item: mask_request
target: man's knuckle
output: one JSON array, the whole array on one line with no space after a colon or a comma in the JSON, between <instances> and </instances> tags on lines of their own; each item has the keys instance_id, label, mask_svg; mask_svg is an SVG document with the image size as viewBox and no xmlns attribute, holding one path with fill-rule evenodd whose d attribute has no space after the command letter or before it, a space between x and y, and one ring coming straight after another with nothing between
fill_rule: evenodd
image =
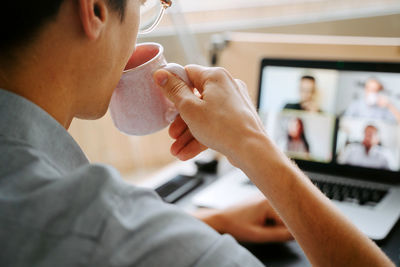
<instances>
[{"instance_id":1,"label":"man's knuckle","mask_svg":"<svg viewBox=\"0 0 400 267\"><path fill-rule=\"evenodd\" d=\"M177 82L178 83L173 83L171 86L169 91L171 95L176 96L174 95L179 95L184 88L185 86L185 84Z\"/></svg>"},{"instance_id":2,"label":"man's knuckle","mask_svg":"<svg viewBox=\"0 0 400 267\"><path fill-rule=\"evenodd\" d=\"M228 72L225 68L221 67L215 67L214 70L215 68L215 72L221 75L227 75L228 73Z\"/></svg>"},{"instance_id":3,"label":"man's knuckle","mask_svg":"<svg viewBox=\"0 0 400 267\"><path fill-rule=\"evenodd\" d=\"M228 72L225 68L221 67L215 67L214 70L214 74L216 78L226 78L230 76Z\"/></svg>"},{"instance_id":4,"label":"man's knuckle","mask_svg":"<svg viewBox=\"0 0 400 267\"><path fill-rule=\"evenodd\" d=\"M218 81L219 80L229 77L229 74L227 70L221 67L213 67L215 68L210 68L205 71L204 74L206 80Z\"/></svg>"}]
</instances>

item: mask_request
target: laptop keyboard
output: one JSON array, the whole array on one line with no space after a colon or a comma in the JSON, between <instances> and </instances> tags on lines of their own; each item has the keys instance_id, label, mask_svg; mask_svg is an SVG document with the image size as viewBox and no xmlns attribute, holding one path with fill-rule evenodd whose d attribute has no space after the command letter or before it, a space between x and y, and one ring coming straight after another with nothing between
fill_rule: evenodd
<instances>
[{"instance_id":1,"label":"laptop keyboard","mask_svg":"<svg viewBox=\"0 0 400 267\"><path fill-rule=\"evenodd\" d=\"M379 203L385 196L388 192L387 190L362 187L358 186L335 183L324 181L315 181L314 179L313 183L330 199L339 201L352 202L358 203L360 205L369 205L373 206Z\"/></svg>"},{"instance_id":2,"label":"laptop keyboard","mask_svg":"<svg viewBox=\"0 0 400 267\"><path fill-rule=\"evenodd\" d=\"M325 181L311 179L312 183L322 191L329 199L338 201L343 202L348 202L358 204L360 205L373 206L377 205L388 193L388 189L380 188L379 189L373 188L373 184L369 186L371 187L352 185L328 181L324 180ZM255 186L250 180L247 180L243 183L247 185Z\"/></svg>"}]
</instances>

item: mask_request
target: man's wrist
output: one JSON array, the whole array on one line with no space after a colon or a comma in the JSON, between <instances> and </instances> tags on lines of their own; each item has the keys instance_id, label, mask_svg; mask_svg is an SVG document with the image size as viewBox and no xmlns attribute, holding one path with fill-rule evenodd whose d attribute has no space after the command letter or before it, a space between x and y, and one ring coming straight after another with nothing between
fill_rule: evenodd
<instances>
[{"instance_id":1,"label":"man's wrist","mask_svg":"<svg viewBox=\"0 0 400 267\"><path fill-rule=\"evenodd\" d=\"M220 233L224 233L224 226L226 222L223 215L222 214L219 210L211 209L200 209L193 213L193 216L207 224L215 230Z\"/></svg>"},{"instance_id":2,"label":"man's wrist","mask_svg":"<svg viewBox=\"0 0 400 267\"><path fill-rule=\"evenodd\" d=\"M264 158L269 162L263 162L263 165L268 164L273 161L280 161L286 157L276 146L269 138L266 133L262 132L257 132L248 135L239 141L236 148L231 155L227 155L230 162L235 166L243 170L249 169L254 165L259 165L261 159L260 157ZM268 157L264 156L268 153Z\"/></svg>"}]
</instances>

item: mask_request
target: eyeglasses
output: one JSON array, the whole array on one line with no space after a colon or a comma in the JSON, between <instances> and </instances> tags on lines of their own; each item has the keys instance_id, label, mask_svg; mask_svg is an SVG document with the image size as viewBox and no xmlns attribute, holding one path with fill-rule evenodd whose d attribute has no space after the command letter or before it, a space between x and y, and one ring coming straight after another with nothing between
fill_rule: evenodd
<instances>
[{"instance_id":1,"label":"eyeglasses","mask_svg":"<svg viewBox=\"0 0 400 267\"><path fill-rule=\"evenodd\" d=\"M145 34L149 33L155 29L153 28L156 28L160 22L164 14L166 9L170 7L172 4L172 0L146 0L145 3L141 5L140 12L140 17L139 34Z\"/></svg>"}]
</instances>

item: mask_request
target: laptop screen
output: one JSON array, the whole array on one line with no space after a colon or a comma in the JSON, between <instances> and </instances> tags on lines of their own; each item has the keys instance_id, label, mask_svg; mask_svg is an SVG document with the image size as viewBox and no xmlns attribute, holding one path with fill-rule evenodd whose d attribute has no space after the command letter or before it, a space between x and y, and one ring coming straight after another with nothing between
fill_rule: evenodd
<instances>
[{"instance_id":1,"label":"laptop screen","mask_svg":"<svg viewBox=\"0 0 400 267\"><path fill-rule=\"evenodd\" d=\"M330 165L331 169L374 170L380 170L399 174L400 170L400 64L390 63L318 61L263 59L261 69L258 103L259 113L269 135L282 150L289 156L299 162L308 163L318 163L313 166Z\"/></svg>"}]
</instances>

